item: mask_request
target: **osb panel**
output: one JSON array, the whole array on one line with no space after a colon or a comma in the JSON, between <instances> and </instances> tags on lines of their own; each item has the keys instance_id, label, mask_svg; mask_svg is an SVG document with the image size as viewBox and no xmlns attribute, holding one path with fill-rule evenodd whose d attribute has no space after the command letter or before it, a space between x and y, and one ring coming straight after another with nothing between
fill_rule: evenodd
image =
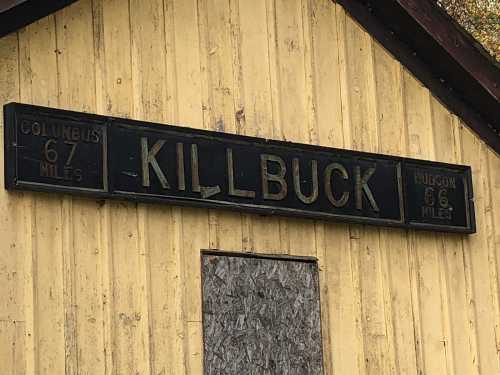
<instances>
[{"instance_id":1,"label":"osb panel","mask_svg":"<svg viewBox=\"0 0 500 375\"><path fill-rule=\"evenodd\" d=\"M222 374L249 375L285 374L310 375L323 374L318 271L316 263L298 260L206 254L202 256L203 292L204 367L206 375Z\"/></svg>"}]
</instances>

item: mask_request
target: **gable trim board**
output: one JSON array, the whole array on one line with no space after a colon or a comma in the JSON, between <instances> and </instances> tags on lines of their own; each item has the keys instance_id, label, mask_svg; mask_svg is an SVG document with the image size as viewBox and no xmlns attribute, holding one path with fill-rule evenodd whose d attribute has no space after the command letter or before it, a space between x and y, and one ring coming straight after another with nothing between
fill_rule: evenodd
<instances>
[{"instance_id":1,"label":"gable trim board","mask_svg":"<svg viewBox=\"0 0 500 375\"><path fill-rule=\"evenodd\" d=\"M336 0L358 22L382 45L389 51L449 109L456 114L491 147L500 154L500 107L499 103L500 93L500 71L495 60L479 48L477 42L461 28L435 3L428 0L379 0L375 2L366 0Z\"/></svg>"}]
</instances>

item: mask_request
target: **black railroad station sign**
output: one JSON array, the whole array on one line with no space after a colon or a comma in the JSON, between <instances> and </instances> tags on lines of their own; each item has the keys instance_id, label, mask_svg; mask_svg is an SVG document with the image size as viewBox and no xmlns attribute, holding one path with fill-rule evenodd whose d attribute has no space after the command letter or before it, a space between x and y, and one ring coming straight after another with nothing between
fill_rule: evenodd
<instances>
[{"instance_id":1,"label":"black railroad station sign","mask_svg":"<svg viewBox=\"0 0 500 375\"><path fill-rule=\"evenodd\" d=\"M5 163L5 184L8 189L71 193L101 198L118 198L149 202L164 202L174 204L237 209L265 214L275 214L432 230L468 233L475 233L475 225L470 167L375 154L249 137L48 108L15 103L4 105Z\"/></svg>"}]
</instances>

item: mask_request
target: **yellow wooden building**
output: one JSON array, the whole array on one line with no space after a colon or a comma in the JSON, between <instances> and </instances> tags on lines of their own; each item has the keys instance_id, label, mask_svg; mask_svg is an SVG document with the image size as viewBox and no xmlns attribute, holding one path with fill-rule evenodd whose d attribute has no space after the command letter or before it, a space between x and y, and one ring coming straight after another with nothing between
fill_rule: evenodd
<instances>
[{"instance_id":1,"label":"yellow wooden building","mask_svg":"<svg viewBox=\"0 0 500 375\"><path fill-rule=\"evenodd\" d=\"M381 1L393 5L390 11L361 1L301 0L102 0L56 1L52 10L28 0L0 13L5 26L0 41L0 104L15 102L303 143L467 165L472 168L476 225L476 234L455 234L257 214L236 211L86 198L59 194L0 190L0 374L77 374L156 375L203 374L203 332L200 251L204 249L313 257L318 259L324 374L500 375L500 169L498 121L498 66L484 55L457 29L457 52L419 14L454 24L426 0L420 9L411 8L413 1ZM410 23L396 14L402 11L429 39L427 56L404 38L411 38ZM438 75L459 66L468 74Z\"/></svg>"}]
</instances>

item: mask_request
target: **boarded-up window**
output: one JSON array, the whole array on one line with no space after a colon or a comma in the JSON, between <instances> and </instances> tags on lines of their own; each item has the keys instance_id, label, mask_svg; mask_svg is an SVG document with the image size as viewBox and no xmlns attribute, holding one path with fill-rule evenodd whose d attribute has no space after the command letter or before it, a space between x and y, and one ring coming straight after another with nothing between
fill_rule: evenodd
<instances>
[{"instance_id":1,"label":"boarded-up window","mask_svg":"<svg viewBox=\"0 0 500 375\"><path fill-rule=\"evenodd\" d=\"M233 254L207 253L202 255L203 295L204 363L205 375L233 374L238 375L275 375L279 374L300 375L316 375L323 374L318 275L317 262L307 259L260 257Z\"/></svg>"}]
</instances>

